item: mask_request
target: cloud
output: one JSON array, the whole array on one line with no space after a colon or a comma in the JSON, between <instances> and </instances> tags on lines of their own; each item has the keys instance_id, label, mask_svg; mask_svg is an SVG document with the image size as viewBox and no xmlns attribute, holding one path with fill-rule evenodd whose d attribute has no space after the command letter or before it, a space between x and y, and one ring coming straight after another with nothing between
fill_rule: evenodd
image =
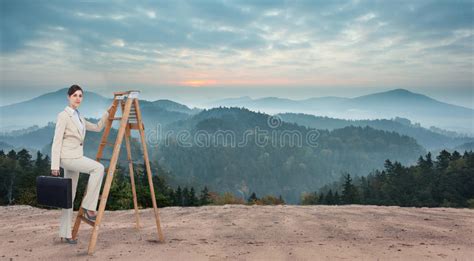
<instances>
[{"instance_id":1,"label":"cloud","mask_svg":"<svg viewBox=\"0 0 474 261\"><path fill-rule=\"evenodd\" d=\"M143 72L169 73L175 72L177 83L195 80L184 78L193 74L192 70L217 74L231 73L236 77L248 77L256 80L285 75L285 82L311 85L318 84L318 77L326 82L350 75L357 75L358 83L397 84L389 74L398 73L397 79L401 84L420 83L415 73L418 69L423 76L433 74L434 79L426 79L425 84L444 84L448 80L440 81L435 77L440 70L451 82L472 86L473 30L473 5L471 1L270 1L120 1L108 2L56 1L40 2L21 0L1 0L1 41L2 75L12 82L34 68L42 68L48 75L65 65L70 70L92 71L105 74L112 79L115 73L125 72L143 76ZM210 77L219 85L233 77Z\"/></svg>"}]
</instances>

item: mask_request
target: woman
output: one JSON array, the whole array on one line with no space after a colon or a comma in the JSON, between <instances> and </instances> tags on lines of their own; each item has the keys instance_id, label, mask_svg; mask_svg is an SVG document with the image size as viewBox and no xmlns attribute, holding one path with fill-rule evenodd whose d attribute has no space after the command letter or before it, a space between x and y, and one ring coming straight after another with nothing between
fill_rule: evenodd
<instances>
[{"instance_id":1,"label":"woman","mask_svg":"<svg viewBox=\"0 0 474 261\"><path fill-rule=\"evenodd\" d=\"M68 90L68 95L69 105L62 111L58 114L52 146L51 159L51 172L54 177L60 174L59 166L64 169L64 178L72 178L72 201L74 202L79 174L80 172L89 174L86 197L85 195L81 206L84 210L85 216L90 221L95 222L97 203L104 173L104 167L101 163L87 157L83 156L83 144L85 137L86 130L100 132L103 128L109 116L109 112L112 106L108 109L97 124L92 123L86 120L77 110L81 103L83 98L83 91L81 87L77 85L72 85ZM78 240L73 240L71 234L72 229L71 224L72 222L73 208L68 209L62 209L59 233L62 242L66 242L70 244L76 244Z\"/></svg>"}]
</instances>

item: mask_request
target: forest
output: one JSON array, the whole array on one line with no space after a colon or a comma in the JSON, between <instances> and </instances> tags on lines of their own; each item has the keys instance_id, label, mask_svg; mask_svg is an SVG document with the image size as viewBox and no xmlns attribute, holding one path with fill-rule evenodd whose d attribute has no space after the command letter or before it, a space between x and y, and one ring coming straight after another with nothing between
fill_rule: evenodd
<instances>
[{"instance_id":1,"label":"forest","mask_svg":"<svg viewBox=\"0 0 474 261\"><path fill-rule=\"evenodd\" d=\"M350 173L344 173L338 182L334 182L312 192L302 193L300 204L307 205L321 204L328 205L360 204L371 205L393 205L405 207L465 207L474 208L474 154L471 150L462 154L456 151L452 153L443 150L433 160L431 153L419 157L416 164L412 166L404 166L399 162L386 159L383 170L376 170L365 176L352 177ZM28 150L23 149L17 152L11 149L7 154L0 149L0 205L11 205L18 204L38 207L36 200L36 177L50 175L50 158L38 151L34 161ZM197 191L194 187L180 186L173 188L168 184L167 179L173 175L161 168L156 162L151 162L151 168L157 203L159 207L175 206L191 206L237 204L257 204L264 205L285 204L284 198L280 195L265 195L259 198L254 191L248 198L239 197L230 192L217 193L205 186ZM131 184L128 170L119 165L114 174L114 178L107 202L107 210L133 209L133 201ZM134 168L137 197L139 208L147 208L152 207L149 185L144 164L135 164ZM80 174L74 208L78 209L87 184L88 175Z\"/></svg>"},{"instance_id":2,"label":"forest","mask_svg":"<svg viewBox=\"0 0 474 261\"><path fill-rule=\"evenodd\" d=\"M398 162L385 161L383 170L377 170L365 176L357 177L353 179L349 173L344 174L339 182L335 182L311 193L305 193L302 197L301 204L319 204L328 205L351 204L378 205L393 205L405 207L465 207L474 208L474 153L465 151L463 155L456 151L451 153L443 149L433 160L431 153L419 157L415 166L404 166Z\"/></svg>"}]
</instances>

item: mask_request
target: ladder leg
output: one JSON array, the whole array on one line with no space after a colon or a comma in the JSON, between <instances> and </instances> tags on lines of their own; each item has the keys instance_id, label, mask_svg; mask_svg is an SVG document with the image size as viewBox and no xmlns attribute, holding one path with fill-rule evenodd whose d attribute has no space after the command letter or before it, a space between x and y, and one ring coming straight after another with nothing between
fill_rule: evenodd
<instances>
[{"instance_id":1,"label":"ladder leg","mask_svg":"<svg viewBox=\"0 0 474 261\"><path fill-rule=\"evenodd\" d=\"M138 229L141 227L140 222L139 215L137 198L136 194L136 190L134 178L134 173L132 159L131 155L130 136L130 130L127 126L125 137L127 153L127 155L129 163L129 170L132 188L133 200L135 212L136 222L136 228Z\"/></svg>"},{"instance_id":2,"label":"ladder leg","mask_svg":"<svg viewBox=\"0 0 474 261\"><path fill-rule=\"evenodd\" d=\"M73 239L77 239L77 235L81 224L81 218L84 214L84 212L82 208L82 200L81 202L75 222L72 233L72 237ZM105 143L106 142L109 135L112 123L112 121L108 120L105 127L105 130L102 136L101 140L101 144ZM114 99L113 103L113 107L110 113L109 118L113 118L117 109L118 101ZM99 160L102 156L105 145L100 145L96 156L96 160L100 162ZM87 188L82 199L83 200L87 192Z\"/></svg>"},{"instance_id":3,"label":"ladder leg","mask_svg":"<svg viewBox=\"0 0 474 261\"><path fill-rule=\"evenodd\" d=\"M89 244L88 253L89 255L93 253L94 251L98 235L98 231L103 217L110 188L113 178L113 171L111 174L110 171L111 171L110 166L107 175L106 181L101 197L99 207L99 209L97 213L96 219Z\"/></svg>"},{"instance_id":4,"label":"ladder leg","mask_svg":"<svg viewBox=\"0 0 474 261\"><path fill-rule=\"evenodd\" d=\"M97 240L99 228L104 214L107 200L112 182L113 178L120 151L121 146L125 132L126 126L128 123L128 118L133 99L127 99L124 112L123 113L122 118L116 139L113 151L111 160L108 168L106 182L104 186L101 198L98 212L96 218L91 237L88 250L88 254L91 255L94 251Z\"/></svg>"},{"instance_id":5,"label":"ladder leg","mask_svg":"<svg viewBox=\"0 0 474 261\"><path fill-rule=\"evenodd\" d=\"M144 131L143 125L141 121L141 115L139 106L138 101L137 99L134 99L136 111L137 111L137 116L139 124L138 123L139 128L138 129L140 134L144 157L145 160L148 179L150 189L150 193L152 198L152 202L154 210L155 216L158 235L158 239L160 242L164 242L164 236L161 229L159 213L156 202L152 177L151 173L151 169L146 145L146 141Z\"/></svg>"},{"instance_id":6,"label":"ladder leg","mask_svg":"<svg viewBox=\"0 0 474 261\"><path fill-rule=\"evenodd\" d=\"M87 192L87 186L86 189L80 204L77 216L76 217L72 232L72 239L76 240L77 238L78 233L81 222L81 217L84 213L83 212L82 206L82 202Z\"/></svg>"}]
</instances>

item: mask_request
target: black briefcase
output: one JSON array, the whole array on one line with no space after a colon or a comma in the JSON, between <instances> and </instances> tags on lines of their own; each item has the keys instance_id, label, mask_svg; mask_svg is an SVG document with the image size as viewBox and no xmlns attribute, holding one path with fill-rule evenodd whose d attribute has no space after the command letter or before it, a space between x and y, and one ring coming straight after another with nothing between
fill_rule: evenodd
<instances>
[{"instance_id":1,"label":"black briefcase","mask_svg":"<svg viewBox=\"0 0 474 261\"><path fill-rule=\"evenodd\" d=\"M59 208L72 208L72 178L65 178L57 176L38 176L36 179L37 203L40 205Z\"/></svg>"}]
</instances>

